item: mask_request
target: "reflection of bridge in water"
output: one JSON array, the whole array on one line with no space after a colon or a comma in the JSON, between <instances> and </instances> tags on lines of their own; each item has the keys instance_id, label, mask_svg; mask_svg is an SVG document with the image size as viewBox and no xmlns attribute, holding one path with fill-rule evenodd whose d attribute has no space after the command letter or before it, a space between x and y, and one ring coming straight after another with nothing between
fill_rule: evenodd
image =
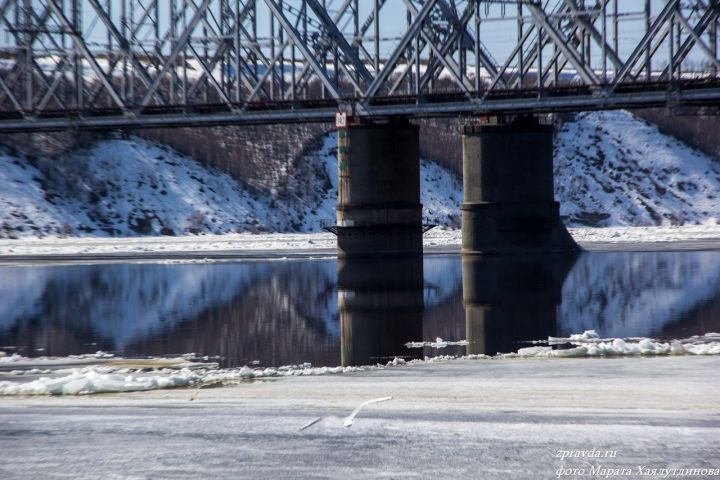
<instances>
[{"instance_id":1,"label":"reflection of bridge in water","mask_svg":"<svg viewBox=\"0 0 720 480\"><path fill-rule=\"evenodd\" d=\"M421 352L403 351L403 344L423 338L424 283L422 257L373 260L365 259L339 259L338 264L338 307L341 327L342 365L363 365L387 362L400 354L409 358L421 358Z\"/></svg>"},{"instance_id":2,"label":"reflection of bridge in water","mask_svg":"<svg viewBox=\"0 0 720 480\"><path fill-rule=\"evenodd\" d=\"M528 341L545 339L558 333L558 307L560 303L563 284L577 257L565 255L553 257L536 255L531 257L519 256L465 256L462 260L462 297L465 313L455 317L436 317L426 332L423 315L423 283L422 260L413 258L385 260L352 259L338 262L338 304L342 334L342 364L347 365L385 363L397 356L409 359L440 354L490 354L515 351ZM467 339L467 348L453 347L446 350L426 349L403 349L404 343L422 340L433 341L432 332L449 340ZM454 297L452 301L459 302L460 298Z\"/></svg>"},{"instance_id":3,"label":"reflection of bridge in water","mask_svg":"<svg viewBox=\"0 0 720 480\"><path fill-rule=\"evenodd\" d=\"M162 355L192 352L223 357L223 366L241 366L257 360L264 366L306 362L327 365L386 362L396 356L415 358L424 355L509 352L525 345L519 342L595 329L603 336L686 336L720 330L720 257L717 252L583 254L579 259L467 257L462 261L456 257L405 258L379 265L376 260L282 262L196 265L96 265L68 267L1 267L0 275L13 281L0 283L0 351L9 345L22 347L18 352L26 356L79 354L104 350L123 355ZM449 340L469 339L469 347L407 349L404 344L410 341L434 341L437 336Z\"/></svg>"}]
</instances>

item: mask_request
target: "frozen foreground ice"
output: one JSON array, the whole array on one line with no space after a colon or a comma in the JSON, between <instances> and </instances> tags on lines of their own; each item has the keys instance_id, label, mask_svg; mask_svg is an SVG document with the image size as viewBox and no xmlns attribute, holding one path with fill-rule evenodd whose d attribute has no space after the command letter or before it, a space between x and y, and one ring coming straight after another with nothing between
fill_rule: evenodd
<instances>
[{"instance_id":1,"label":"frozen foreground ice","mask_svg":"<svg viewBox=\"0 0 720 480\"><path fill-rule=\"evenodd\" d=\"M89 396L34 397L6 397L0 399L0 479L46 478L169 478L496 478L549 479L572 468L584 469L586 478L605 478L600 469L632 469L625 478L659 478L663 476L640 476L638 468L720 469L720 358L713 356L634 357L439 361L349 374L260 379L222 388L178 389ZM708 475L686 475L682 478L708 478ZM376 400L355 411L364 401Z\"/></svg>"}]
</instances>

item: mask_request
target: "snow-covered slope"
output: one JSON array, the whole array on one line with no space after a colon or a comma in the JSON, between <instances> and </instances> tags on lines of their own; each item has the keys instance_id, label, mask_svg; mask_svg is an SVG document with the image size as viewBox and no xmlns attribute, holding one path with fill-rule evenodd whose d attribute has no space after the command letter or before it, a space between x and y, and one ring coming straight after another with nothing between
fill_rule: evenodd
<instances>
[{"instance_id":1,"label":"snow-covered slope","mask_svg":"<svg viewBox=\"0 0 720 480\"><path fill-rule=\"evenodd\" d=\"M316 162L317 175L306 179L306 191L314 193L303 198L276 193L258 193L246 187L228 175L204 166L161 145L137 138L98 141L90 148L61 159L33 159L0 151L0 238L34 236L107 236L174 235L203 233L320 231L320 220L334 218L337 186L337 170L335 152L336 139L334 133L324 138L322 149L303 161ZM422 174L427 216L439 217L444 225L458 225L460 180L431 162L423 162Z\"/></svg>"},{"instance_id":2,"label":"snow-covered slope","mask_svg":"<svg viewBox=\"0 0 720 480\"><path fill-rule=\"evenodd\" d=\"M580 113L574 122L566 123L555 138L555 195L561 206L561 212L569 226L667 225L709 223L715 224L720 215L720 163L672 137L660 133L657 128L625 111Z\"/></svg>"},{"instance_id":3,"label":"snow-covered slope","mask_svg":"<svg viewBox=\"0 0 720 480\"><path fill-rule=\"evenodd\" d=\"M0 150L0 238L39 236L103 236L180 235L198 233L225 234L235 232L311 232L320 230L320 221L334 218L337 186L336 135L332 132L323 137L320 148L303 158L303 170L295 180L302 195L285 192L257 192L223 173L206 167L159 144L136 138L98 141L93 147L62 158L29 158ZM555 192L568 226L592 226L716 224L720 216L720 162L690 148L627 112L585 112L563 126L555 141ZM459 227L463 185L459 178L433 162L421 160L421 199L424 217L447 227Z\"/></svg>"},{"instance_id":4,"label":"snow-covered slope","mask_svg":"<svg viewBox=\"0 0 720 480\"><path fill-rule=\"evenodd\" d=\"M255 196L228 175L205 167L162 146L136 138L131 140L109 140L97 142L90 150L75 152L70 158L34 160L0 154L0 236L56 235L101 236L129 236L147 234L223 233L275 229L290 229L299 222L300 212L295 209L271 208L272 199Z\"/></svg>"}]
</instances>

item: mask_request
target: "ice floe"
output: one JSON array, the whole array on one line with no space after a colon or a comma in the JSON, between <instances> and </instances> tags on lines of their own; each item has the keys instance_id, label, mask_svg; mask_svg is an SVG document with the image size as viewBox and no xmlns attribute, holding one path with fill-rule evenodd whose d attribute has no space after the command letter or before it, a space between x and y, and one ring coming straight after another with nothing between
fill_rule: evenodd
<instances>
[{"instance_id":1,"label":"ice floe","mask_svg":"<svg viewBox=\"0 0 720 480\"><path fill-rule=\"evenodd\" d=\"M497 355L499 358L578 357L654 355L720 355L720 334L713 333L665 342L649 338L601 339L593 329L580 334L574 334L567 338L548 337L548 344L553 345L569 344L575 346L567 349L554 349L550 346L535 346L520 349L516 352Z\"/></svg>"},{"instance_id":2,"label":"ice floe","mask_svg":"<svg viewBox=\"0 0 720 480\"><path fill-rule=\"evenodd\" d=\"M438 336L434 342L409 342L404 345L408 348L421 348L425 347L438 348L438 349L443 348L450 346L467 346L468 344L467 340L453 341L446 341L439 337Z\"/></svg>"},{"instance_id":3,"label":"ice floe","mask_svg":"<svg viewBox=\"0 0 720 480\"><path fill-rule=\"evenodd\" d=\"M0 382L0 395L72 395L98 393L127 392L190 386L201 381L202 377L190 370L185 369L174 373L166 374L162 372L151 375L136 375L104 374L93 369L83 372L78 370L66 376L58 377L42 377L36 380L24 383L5 381Z\"/></svg>"},{"instance_id":4,"label":"ice floe","mask_svg":"<svg viewBox=\"0 0 720 480\"><path fill-rule=\"evenodd\" d=\"M407 361L398 357L384 364L357 366L316 367L308 363L275 367L250 367L219 369L216 364L195 362L208 359L191 354L176 358L124 359L100 352L96 354L59 358L30 359L0 352L0 362L18 368L4 373L19 375L24 380L26 376L51 374L30 381L0 381L0 396L23 395L80 395L98 393L114 393L185 387L200 387L212 385L231 385L253 380L284 377L355 373L456 360L501 360L517 358L567 358L629 356L692 355L720 355L720 333L713 333L666 341L648 338L621 338L601 339L595 331L589 330L566 338L548 337L548 346L537 345L520 349L516 352L495 355L473 354L461 356L441 355ZM408 348L428 347L441 348L448 345L469 345L466 340L450 342L437 338L435 342L408 342ZM89 362L94 359L96 363L85 365L81 363L78 368L66 368L74 361ZM571 348L553 348L559 345L569 345ZM42 370L38 366L53 367Z\"/></svg>"},{"instance_id":5,"label":"ice floe","mask_svg":"<svg viewBox=\"0 0 720 480\"><path fill-rule=\"evenodd\" d=\"M315 367L308 364L299 366L286 366L275 368L251 368L246 366L232 369L219 369L210 367L194 368L162 368L145 373L123 369L123 373L106 373L109 369L105 365L72 370L66 375L40 378L28 382L0 381L0 396L23 395L81 395L97 393L113 393L223 384L232 384L247 380L276 377L320 375L356 372L386 368L382 365L353 367ZM37 373L37 370L19 371L13 373L22 374ZM406 363L402 361L388 364L399 365ZM66 373L62 369L52 373Z\"/></svg>"}]
</instances>

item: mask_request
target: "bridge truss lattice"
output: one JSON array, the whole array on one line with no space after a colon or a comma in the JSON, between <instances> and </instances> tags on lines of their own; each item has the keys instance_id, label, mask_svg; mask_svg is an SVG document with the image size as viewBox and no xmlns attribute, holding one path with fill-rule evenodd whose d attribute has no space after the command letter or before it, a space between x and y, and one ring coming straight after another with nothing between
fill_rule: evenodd
<instances>
[{"instance_id":1,"label":"bridge truss lattice","mask_svg":"<svg viewBox=\"0 0 720 480\"><path fill-rule=\"evenodd\" d=\"M718 54L719 0L0 0L0 131L36 131L78 128L156 127L330 120L339 107L359 116L380 117L397 115L430 116L501 112L538 112L669 105L707 105L720 102L720 58Z\"/></svg>"}]
</instances>

